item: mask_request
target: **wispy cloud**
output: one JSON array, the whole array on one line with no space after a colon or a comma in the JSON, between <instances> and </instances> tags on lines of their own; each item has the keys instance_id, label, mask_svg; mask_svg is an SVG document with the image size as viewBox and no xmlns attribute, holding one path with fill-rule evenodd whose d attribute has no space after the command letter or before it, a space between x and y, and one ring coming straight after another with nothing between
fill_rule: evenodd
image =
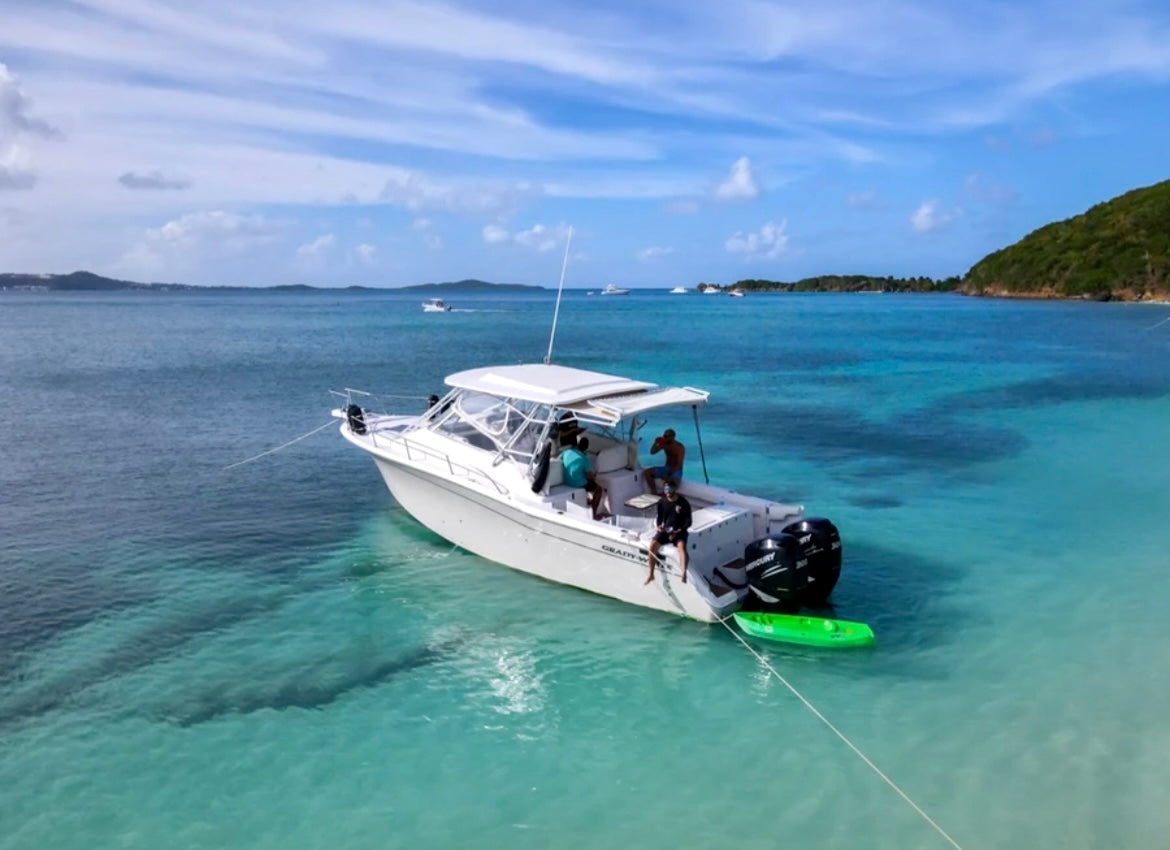
<instances>
[{"instance_id":1,"label":"wispy cloud","mask_svg":"<svg viewBox=\"0 0 1170 850\"><path fill-rule=\"evenodd\" d=\"M725 241L726 251L737 254L742 254L748 259L775 259L787 250L789 238L786 233L787 219L778 222L768 221L758 231L749 233L737 232Z\"/></svg>"},{"instance_id":2,"label":"wispy cloud","mask_svg":"<svg viewBox=\"0 0 1170 850\"><path fill-rule=\"evenodd\" d=\"M639 251L637 256L640 261L644 263L650 263L667 256L673 253L673 248L669 247L651 246Z\"/></svg>"},{"instance_id":3,"label":"wispy cloud","mask_svg":"<svg viewBox=\"0 0 1170 850\"><path fill-rule=\"evenodd\" d=\"M551 228L541 224L537 224L527 230L514 234L513 239L518 244L542 252L550 251L563 244L567 234L568 228L563 225Z\"/></svg>"},{"instance_id":4,"label":"wispy cloud","mask_svg":"<svg viewBox=\"0 0 1170 850\"><path fill-rule=\"evenodd\" d=\"M481 233L483 241L488 244L512 243L528 249L543 253L564 245L568 232L568 226L563 224L552 227L538 223L525 230L511 232L496 222L483 227Z\"/></svg>"},{"instance_id":5,"label":"wispy cloud","mask_svg":"<svg viewBox=\"0 0 1170 850\"><path fill-rule=\"evenodd\" d=\"M936 200L928 200L921 203L910 217L911 225L915 232L924 233L937 231L946 227L960 216L962 212L960 208L942 209Z\"/></svg>"},{"instance_id":6,"label":"wispy cloud","mask_svg":"<svg viewBox=\"0 0 1170 850\"><path fill-rule=\"evenodd\" d=\"M728 177L715 188L715 197L720 200L732 200L751 199L757 197L759 192L750 160L746 157L741 157L735 161Z\"/></svg>"},{"instance_id":7,"label":"wispy cloud","mask_svg":"<svg viewBox=\"0 0 1170 850\"><path fill-rule=\"evenodd\" d=\"M320 259L332 249L336 241L335 235L331 233L324 234L309 242L301 245L297 249L297 256L305 259Z\"/></svg>"},{"instance_id":8,"label":"wispy cloud","mask_svg":"<svg viewBox=\"0 0 1170 850\"><path fill-rule=\"evenodd\" d=\"M256 214L244 214L221 210L212 210L185 214L156 228L147 228L112 267L143 275L164 272L183 274L195 272L220 260L232 262L248 255L258 248L276 246L287 231L288 223Z\"/></svg>"}]
</instances>

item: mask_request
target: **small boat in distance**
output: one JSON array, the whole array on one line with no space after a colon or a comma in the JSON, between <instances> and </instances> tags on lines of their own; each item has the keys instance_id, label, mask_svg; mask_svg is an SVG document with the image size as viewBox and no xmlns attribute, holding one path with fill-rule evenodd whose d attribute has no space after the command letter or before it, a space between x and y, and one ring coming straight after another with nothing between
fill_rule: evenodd
<instances>
[{"instance_id":1,"label":"small boat in distance","mask_svg":"<svg viewBox=\"0 0 1170 850\"><path fill-rule=\"evenodd\" d=\"M428 301L422 302L422 308L424 312L448 312L452 310L451 306L444 303L442 299L438 298L433 298Z\"/></svg>"},{"instance_id":2,"label":"small boat in distance","mask_svg":"<svg viewBox=\"0 0 1170 850\"><path fill-rule=\"evenodd\" d=\"M705 286L701 286L699 290L702 294L719 294L721 291L718 286L714 285L709 285Z\"/></svg>"},{"instance_id":3,"label":"small boat in distance","mask_svg":"<svg viewBox=\"0 0 1170 850\"><path fill-rule=\"evenodd\" d=\"M677 286L670 290L670 294L686 294L689 290L685 287Z\"/></svg>"},{"instance_id":4,"label":"small boat in distance","mask_svg":"<svg viewBox=\"0 0 1170 850\"><path fill-rule=\"evenodd\" d=\"M745 291L734 289L728 292L729 296L734 297L745 297Z\"/></svg>"},{"instance_id":5,"label":"small boat in distance","mask_svg":"<svg viewBox=\"0 0 1170 850\"><path fill-rule=\"evenodd\" d=\"M613 284L609 284L599 293L602 295L630 295L630 290L617 287Z\"/></svg>"}]
</instances>

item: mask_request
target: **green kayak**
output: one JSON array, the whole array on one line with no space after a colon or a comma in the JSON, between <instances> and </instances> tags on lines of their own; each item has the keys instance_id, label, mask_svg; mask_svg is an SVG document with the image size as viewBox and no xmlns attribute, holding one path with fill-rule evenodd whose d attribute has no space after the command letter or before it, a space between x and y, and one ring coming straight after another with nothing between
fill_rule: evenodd
<instances>
[{"instance_id":1,"label":"green kayak","mask_svg":"<svg viewBox=\"0 0 1170 850\"><path fill-rule=\"evenodd\" d=\"M815 646L830 647L870 646L875 643L874 633L867 624L816 617L757 612L737 612L733 616L741 629L749 635L770 640Z\"/></svg>"}]
</instances>

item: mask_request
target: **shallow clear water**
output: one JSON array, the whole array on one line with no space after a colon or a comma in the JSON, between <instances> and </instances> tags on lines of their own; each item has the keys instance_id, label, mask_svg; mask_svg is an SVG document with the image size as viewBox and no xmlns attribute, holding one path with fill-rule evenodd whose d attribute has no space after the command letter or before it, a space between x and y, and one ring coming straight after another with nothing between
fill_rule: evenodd
<instances>
[{"instance_id":1,"label":"shallow clear water","mask_svg":"<svg viewBox=\"0 0 1170 850\"><path fill-rule=\"evenodd\" d=\"M372 464L330 429L245 466L223 468L325 424L334 390L347 386L415 397L441 390L444 374L489 362L539 361L546 351L554 295L450 295L457 313L422 314L418 295L322 293L4 294L0 302L0 758L0 848L575 847L783 846L936 848L949 845L726 632L542 582L484 562L421 528L393 504ZM1166 437L1170 430L1170 328L1165 307L890 295L589 297L571 292L562 307L556 361L713 391L701 434L713 483L803 504L841 527L847 560L834 599L836 615L872 624L878 647L856 653L756 644L765 657L964 848L1159 847L1170 828L1163 796L1170 783L1169 636L1161 626L1170 598ZM690 448L689 475L701 471L691 423L665 414L650 427L675 426Z\"/></svg>"}]
</instances>

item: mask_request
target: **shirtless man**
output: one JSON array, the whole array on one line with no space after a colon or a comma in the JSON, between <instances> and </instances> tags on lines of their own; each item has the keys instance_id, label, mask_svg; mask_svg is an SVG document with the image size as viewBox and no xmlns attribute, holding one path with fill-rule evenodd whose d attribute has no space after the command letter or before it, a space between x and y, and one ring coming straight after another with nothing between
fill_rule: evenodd
<instances>
[{"instance_id":1,"label":"shirtless man","mask_svg":"<svg viewBox=\"0 0 1170 850\"><path fill-rule=\"evenodd\" d=\"M677 441L674 429L666 429L660 437L656 438L650 450L652 455L662 451L665 455L665 461L663 465L644 470L644 477L651 493L657 494L655 479L660 478L665 482L671 482L677 486L681 479L685 455L685 447Z\"/></svg>"}]
</instances>

